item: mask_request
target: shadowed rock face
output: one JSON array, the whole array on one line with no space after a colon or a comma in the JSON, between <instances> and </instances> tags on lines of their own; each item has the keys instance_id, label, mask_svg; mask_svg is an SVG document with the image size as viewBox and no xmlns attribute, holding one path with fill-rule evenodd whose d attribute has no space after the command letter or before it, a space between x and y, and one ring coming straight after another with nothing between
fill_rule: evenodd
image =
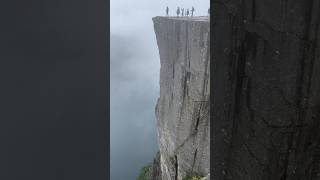
<instances>
[{"instance_id":1,"label":"shadowed rock face","mask_svg":"<svg viewBox=\"0 0 320 180\"><path fill-rule=\"evenodd\" d=\"M293 1L283 0L270 0L266 1L250 0L233 0L227 1L215 0L213 4L212 53L213 77L212 81L213 93L213 109L211 142L212 150L211 154L212 162L211 167L213 172L210 176L217 180L227 179L246 180L309 180L320 179L320 62L319 55L320 31L319 27L320 15L320 0L297 0Z\"/></svg>"},{"instance_id":2,"label":"shadowed rock face","mask_svg":"<svg viewBox=\"0 0 320 180\"><path fill-rule=\"evenodd\" d=\"M209 21L207 17L183 18L153 17L155 31L158 45L161 63L160 78L160 96L157 103L156 110L158 136L161 158L161 163L162 179L169 180L174 180L181 179L189 173L195 172L203 176L207 176L210 170L210 166L209 143L210 139L209 134L209 91L210 86L209 81L210 72L209 41Z\"/></svg>"}]
</instances>

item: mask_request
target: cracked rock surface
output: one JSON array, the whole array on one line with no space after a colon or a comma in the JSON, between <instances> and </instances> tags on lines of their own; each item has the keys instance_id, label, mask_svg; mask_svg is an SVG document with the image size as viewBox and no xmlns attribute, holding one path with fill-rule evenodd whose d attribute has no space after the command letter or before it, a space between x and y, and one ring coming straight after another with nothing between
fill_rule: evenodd
<instances>
[{"instance_id":1,"label":"cracked rock surface","mask_svg":"<svg viewBox=\"0 0 320 180\"><path fill-rule=\"evenodd\" d=\"M160 77L160 95L156 107L157 127L159 147L161 156L160 160L162 179L169 180L180 180L188 174L194 172L200 174L204 177L208 175L210 170L210 150L209 105L210 83L209 79L210 75L209 28L209 21L207 17L184 18L155 17L153 20L159 51L161 64Z\"/></svg>"},{"instance_id":2,"label":"cracked rock surface","mask_svg":"<svg viewBox=\"0 0 320 180\"><path fill-rule=\"evenodd\" d=\"M212 149L211 156L213 160L211 178L218 180L226 179L245 180L313 180L320 179L320 53L319 45L320 41L320 0L270 0L266 1L250 0L231 0L227 1L215 0L212 5L213 9L212 46L212 60L213 70L212 74L213 98L212 110L213 108L211 143Z\"/></svg>"}]
</instances>

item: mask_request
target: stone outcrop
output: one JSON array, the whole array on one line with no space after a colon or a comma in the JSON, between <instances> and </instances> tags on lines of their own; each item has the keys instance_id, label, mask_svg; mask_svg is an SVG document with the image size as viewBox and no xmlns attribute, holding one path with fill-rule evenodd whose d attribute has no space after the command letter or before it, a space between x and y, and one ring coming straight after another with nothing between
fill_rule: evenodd
<instances>
[{"instance_id":1,"label":"stone outcrop","mask_svg":"<svg viewBox=\"0 0 320 180\"><path fill-rule=\"evenodd\" d=\"M320 179L320 51L319 47L320 39L320 0L270 0L266 1L250 0L232 0L226 1L214 0L212 4L213 25L212 29L212 83L213 90L211 147L212 171L211 178L218 180L226 179L247 180L309 180Z\"/></svg>"},{"instance_id":2,"label":"stone outcrop","mask_svg":"<svg viewBox=\"0 0 320 180\"><path fill-rule=\"evenodd\" d=\"M210 43L209 30L209 21L208 17L181 18L163 17L155 17L153 20L159 51L161 64L160 77L160 96L157 103L156 108L158 139L161 157L161 163L162 179L169 180L179 180L191 173L196 173L204 177L208 175L210 170L210 128L209 119L210 69L210 54L209 47Z\"/></svg>"},{"instance_id":3,"label":"stone outcrop","mask_svg":"<svg viewBox=\"0 0 320 180\"><path fill-rule=\"evenodd\" d=\"M152 163L151 164L151 165L148 172L146 173L145 178L145 179L152 180L162 180L160 161L160 152L157 152L157 153Z\"/></svg>"}]
</instances>

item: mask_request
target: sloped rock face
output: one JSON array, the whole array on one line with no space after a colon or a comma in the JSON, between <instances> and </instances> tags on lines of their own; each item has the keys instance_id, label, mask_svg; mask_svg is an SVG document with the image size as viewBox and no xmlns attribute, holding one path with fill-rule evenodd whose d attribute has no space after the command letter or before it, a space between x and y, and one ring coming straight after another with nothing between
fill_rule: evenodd
<instances>
[{"instance_id":1,"label":"sloped rock face","mask_svg":"<svg viewBox=\"0 0 320 180\"><path fill-rule=\"evenodd\" d=\"M320 179L320 51L319 47L320 39L320 0L298 0L294 1L282 0L270 0L266 1L250 0L232 0L228 1L216 0L213 3L212 53L213 77L212 81L213 91L213 108L211 143L212 149L211 156L213 160L211 178L218 180L225 179L248 180L307 180Z\"/></svg>"},{"instance_id":2,"label":"sloped rock face","mask_svg":"<svg viewBox=\"0 0 320 180\"><path fill-rule=\"evenodd\" d=\"M160 146L162 179L167 180L180 180L188 174L194 172L206 177L210 170L210 150L209 105L210 83L209 78L210 74L209 39L209 20L205 17L198 17L193 19L183 18L155 17L153 20L159 51L161 64L160 77L160 95L156 107L157 126L159 147Z\"/></svg>"},{"instance_id":3,"label":"sloped rock face","mask_svg":"<svg viewBox=\"0 0 320 180\"><path fill-rule=\"evenodd\" d=\"M155 157L153 161L149 170L146 175L146 179L151 180L160 180L162 179L161 174L160 157L160 153L158 152Z\"/></svg>"}]
</instances>

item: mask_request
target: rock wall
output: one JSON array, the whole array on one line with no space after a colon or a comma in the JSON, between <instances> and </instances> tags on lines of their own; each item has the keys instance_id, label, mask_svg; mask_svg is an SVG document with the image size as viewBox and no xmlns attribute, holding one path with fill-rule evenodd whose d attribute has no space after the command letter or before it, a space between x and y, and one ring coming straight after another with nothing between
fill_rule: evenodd
<instances>
[{"instance_id":1,"label":"rock wall","mask_svg":"<svg viewBox=\"0 0 320 180\"><path fill-rule=\"evenodd\" d=\"M319 50L320 34L319 24L320 18L320 0L270 0L266 1L250 0L232 0L226 1L214 0L212 4L213 25L211 29L212 33L212 82L213 90L211 146L213 147L211 151L213 179L220 180L225 179L248 180L307 180L320 179L320 69Z\"/></svg>"},{"instance_id":2,"label":"rock wall","mask_svg":"<svg viewBox=\"0 0 320 180\"><path fill-rule=\"evenodd\" d=\"M155 17L153 20L159 51L161 64L160 77L160 95L156 107L156 111L158 136L161 158L161 163L162 179L167 180L179 180L189 174L198 174L202 176L207 176L210 170L210 148L209 107L210 82L209 79L210 74L209 37L209 21L207 17L181 18Z\"/></svg>"},{"instance_id":3,"label":"rock wall","mask_svg":"<svg viewBox=\"0 0 320 180\"><path fill-rule=\"evenodd\" d=\"M160 161L160 154L158 151L152 163L151 162L151 166L148 172L146 173L145 178L145 179L150 180L162 180L161 168Z\"/></svg>"}]
</instances>

